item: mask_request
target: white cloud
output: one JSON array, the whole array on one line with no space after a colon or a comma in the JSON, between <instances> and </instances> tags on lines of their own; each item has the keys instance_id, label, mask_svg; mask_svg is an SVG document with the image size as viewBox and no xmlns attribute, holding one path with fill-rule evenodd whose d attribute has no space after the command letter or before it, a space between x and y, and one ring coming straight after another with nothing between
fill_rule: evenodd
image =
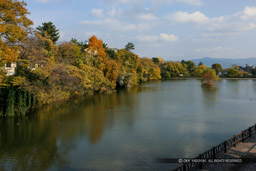
<instances>
[{"instance_id":1,"label":"white cloud","mask_svg":"<svg viewBox=\"0 0 256 171\"><path fill-rule=\"evenodd\" d=\"M55 2L59 2L70 1L68 0L35 0L42 3Z\"/></svg>"},{"instance_id":2,"label":"white cloud","mask_svg":"<svg viewBox=\"0 0 256 171\"><path fill-rule=\"evenodd\" d=\"M208 31L207 33L203 33L202 36L202 37L206 38L215 39L230 38L237 36L237 33L235 32L211 32L209 33Z\"/></svg>"},{"instance_id":3,"label":"white cloud","mask_svg":"<svg viewBox=\"0 0 256 171\"><path fill-rule=\"evenodd\" d=\"M199 6L202 5L202 0L100 0L107 4L132 4L136 3L151 2L153 6L154 5L161 5L177 3L181 3L195 6Z\"/></svg>"},{"instance_id":4,"label":"white cloud","mask_svg":"<svg viewBox=\"0 0 256 171\"><path fill-rule=\"evenodd\" d=\"M150 31L152 26L155 24L153 23L140 23L138 24L137 25L137 31L141 32L144 31Z\"/></svg>"},{"instance_id":5,"label":"white cloud","mask_svg":"<svg viewBox=\"0 0 256 171\"><path fill-rule=\"evenodd\" d=\"M108 19L107 17L107 19L91 21L87 20L82 21L79 23L91 26L103 27L109 29L109 30L120 31L133 31L137 29L137 25L133 24L126 23L122 23L119 21L115 19Z\"/></svg>"},{"instance_id":6,"label":"white cloud","mask_svg":"<svg viewBox=\"0 0 256 171\"><path fill-rule=\"evenodd\" d=\"M92 9L91 11L91 15L94 17L100 18L104 17L103 12L103 10L101 9Z\"/></svg>"},{"instance_id":7,"label":"white cloud","mask_svg":"<svg viewBox=\"0 0 256 171\"><path fill-rule=\"evenodd\" d=\"M199 6L202 5L202 1L200 0L151 0L153 4L158 5L170 4L177 3L182 3L195 6Z\"/></svg>"},{"instance_id":8,"label":"white cloud","mask_svg":"<svg viewBox=\"0 0 256 171\"><path fill-rule=\"evenodd\" d=\"M168 34L162 33L161 34L157 36L151 35L153 36L145 35L141 35L137 36L137 40L146 42L150 41L148 42L154 42L162 40L162 41L173 42L178 40L178 37L172 34Z\"/></svg>"},{"instance_id":9,"label":"white cloud","mask_svg":"<svg viewBox=\"0 0 256 171\"><path fill-rule=\"evenodd\" d=\"M160 36L160 37L162 40L171 42L179 40L178 39L178 37L172 34L168 35L170 34L161 33Z\"/></svg>"},{"instance_id":10,"label":"white cloud","mask_svg":"<svg viewBox=\"0 0 256 171\"><path fill-rule=\"evenodd\" d=\"M246 33L244 32L252 31L256 29L256 7L246 7L242 12L238 12L234 14L231 15L215 17L211 18L207 16L199 11L192 13L178 11L176 13L164 15L166 19L174 21L178 23L196 23L195 28L198 30L202 30L214 33L208 37L212 37L215 33L215 35L222 35L225 37L230 37L232 36L228 36L232 34L234 36L239 35L243 32ZM219 36L215 36L220 38L222 38Z\"/></svg>"},{"instance_id":11,"label":"white cloud","mask_svg":"<svg viewBox=\"0 0 256 171\"><path fill-rule=\"evenodd\" d=\"M137 35L137 40L142 41L146 41L155 42L159 40L159 37L157 36L153 36L143 35L139 35L138 37Z\"/></svg>"},{"instance_id":12,"label":"white cloud","mask_svg":"<svg viewBox=\"0 0 256 171\"><path fill-rule=\"evenodd\" d=\"M50 0L36 0L43 3L45 3L49 1Z\"/></svg>"},{"instance_id":13,"label":"white cloud","mask_svg":"<svg viewBox=\"0 0 256 171\"><path fill-rule=\"evenodd\" d=\"M177 22L184 23L192 22L193 23L207 23L205 22L209 21L209 17L206 16L202 13L198 11L194 12L195 13L190 13L184 12L178 11L180 12L177 12L173 14L167 14L165 17L165 18L173 20Z\"/></svg>"},{"instance_id":14,"label":"white cloud","mask_svg":"<svg viewBox=\"0 0 256 171\"><path fill-rule=\"evenodd\" d=\"M232 32L237 32L238 34L241 32L251 31L256 29L255 17L248 17L250 16L254 16L253 11L249 10L251 12L248 12L248 7L245 8L244 12L239 12L229 16L223 16L219 17L211 18L206 25L204 25L205 28L210 31ZM254 8L249 8L252 9ZM256 17L256 12L255 15Z\"/></svg>"},{"instance_id":15,"label":"white cloud","mask_svg":"<svg viewBox=\"0 0 256 171\"><path fill-rule=\"evenodd\" d=\"M255 17L256 15L256 7L246 7L243 12L245 14L241 17L244 19L247 19L251 17Z\"/></svg>"},{"instance_id":16,"label":"white cloud","mask_svg":"<svg viewBox=\"0 0 256 171\"><path fill-rule=\"evenodd\" d=\"M139 0L100 0L103 2L107 4L126 4L133 3Z\"/></svg>"},{"instance_id":17,"label":"white cloud","mask_svg":"<svg viewBox=\"0 0 256 171\"><path fill-rule=\"evenodd\" d=\"M141 14L137 17L144 20L157 20L158 18L154 15L150 13L146 14Z\"/></svg>"},{"instance_id":18,"label":"white cloud","mask_svg":"<svg viewBox=\"0 0 256 171\"><path fill-rule=\"evenodd\" d=\"M108 16L113 17L117 17L122 15L123 13L124 12L120 9L111 8L113 9L107 13Z\"/></svg>"},{"instance_id":19,"label":"white cloud","mask_svg":"<svg viewBox=\"0 0 256 171\"><path fill-rule=\"evenodd\" d=\"M252 23L249 23L247 29L248 30L254 30L256 28L256 24Z\"/></svg>"},{"instance_id":20,"label":"white cloud","mask_svg":"<svg viewBox=\"0 0 256 171\"><path fill-rule=\"evenodd\" d=\"M177 2L185 3L188 4L196 6L198 6L202 5L202 1L200 0L177 0Z\"/></svg>"}]
</instances>

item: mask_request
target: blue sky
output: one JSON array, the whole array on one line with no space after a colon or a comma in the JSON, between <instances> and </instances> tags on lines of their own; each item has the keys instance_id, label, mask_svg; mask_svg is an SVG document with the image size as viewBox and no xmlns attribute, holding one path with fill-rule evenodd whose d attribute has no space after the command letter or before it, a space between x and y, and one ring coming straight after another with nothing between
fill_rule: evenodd
<instances>
[{"instance_id":1,"label":"blue sky","mask_svg":"<svg viewBox=\"0 0 256 171\"><path fill-rule=\"evenodd\" d=\"M101 39L111 47L123 48L129 41L135 44L135 52L141 57L149 57L160 56L167 60L195 59L204 57L227 58L245 58L256 57L256 1L252 0L92 0L26 0L28 9L31 13L29 18L33 20L35 27L44 22L52 21L60 31L61 36L59 43L75 38L81 41L88 40L93 34Z\"/></svg>"}]
</instances>

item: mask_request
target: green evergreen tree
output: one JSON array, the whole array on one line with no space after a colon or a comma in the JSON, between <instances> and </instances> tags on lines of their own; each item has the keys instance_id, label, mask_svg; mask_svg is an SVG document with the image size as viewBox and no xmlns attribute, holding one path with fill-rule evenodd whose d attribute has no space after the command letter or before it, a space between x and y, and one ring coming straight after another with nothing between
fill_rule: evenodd
<instances>
[{"instance_id":1,"label":"green evergreen tree","mask_svg":"<svg viewBox=\"0 0 256 171\"><path fill-rule=\"evenodd\" d=\"M42 36L44 37L49 36L49 38L53 41L51 42L56 43L60 37L59 32L58 28L57 30L56 27L52 22L48 22L46 23L42 23L42 26L38 26L37 29Z\"/></svg>"},{"instance_id":2,"label":"green evergreen tree","mask_svg":"<svg viewBox=\"0 0 256 171\"><path fill-rule=\"evenodd\" d=\"M134 44L130 42L125 46L125 49L128 51L134 50L135 48Z\"/></svg>"}]
</instances>

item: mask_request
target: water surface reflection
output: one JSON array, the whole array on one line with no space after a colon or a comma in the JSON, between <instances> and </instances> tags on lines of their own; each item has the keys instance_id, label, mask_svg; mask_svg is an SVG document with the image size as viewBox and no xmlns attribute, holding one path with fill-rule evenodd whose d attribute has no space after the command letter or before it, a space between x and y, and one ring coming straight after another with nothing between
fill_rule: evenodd
<instances>
[{"instance_id":1,"label":"water surface reflection","mask_svg":"<svg viewBox=\"0 0 256 171\"><path fill-rule=\"evenodd\" d=\"M172 164L159 164L154 162L155 158L170 157L192 157L219 143L234 134L255 123L256 117L254 113L256 96L255 81L249 80L220 80L217 89L208 89L202 88L199 80L175 80L171 81L159 81L148 83L136 88L107 95L98 95L69 101L65 104L42 108L22 118L0 118L0 170L61 170L65 169L74 170L86 169L91 170L168 170L178 165Z\"/></svg>"}]
</instances>

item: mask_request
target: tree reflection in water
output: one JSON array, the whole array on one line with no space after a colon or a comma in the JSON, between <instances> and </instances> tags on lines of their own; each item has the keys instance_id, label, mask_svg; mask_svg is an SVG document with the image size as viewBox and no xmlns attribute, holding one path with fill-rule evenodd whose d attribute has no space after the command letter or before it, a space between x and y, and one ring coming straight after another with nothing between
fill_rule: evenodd
<instances>
[{"instance_id":1,"label":"tree reflection in water","mask_svg":"<svg viewBox=\"0 0 256 171\"><path fill-rule=\"evenodd\" d=\"M0 118L0 170L46 170L52 167L53 164L61 166L66 165L68 161L62 156L68 156L67 153L75 147L77 141L81 138L88 137L89 142L94 145L101 141L104 131L107 127L111 128L114 124L118 124L125 121L129 116L128 123L133 121L132 111L129 115L125 116L120 113L120 115L110 112L118 106L127 105L132 106L136 103L136 96L128 95L129 94L136 93L136 89L134 89L129 92L125 91L108 95L98 95L72 100L64 104L40 108L25 117L14 117Z\"/></svg>"}]
</instances>

